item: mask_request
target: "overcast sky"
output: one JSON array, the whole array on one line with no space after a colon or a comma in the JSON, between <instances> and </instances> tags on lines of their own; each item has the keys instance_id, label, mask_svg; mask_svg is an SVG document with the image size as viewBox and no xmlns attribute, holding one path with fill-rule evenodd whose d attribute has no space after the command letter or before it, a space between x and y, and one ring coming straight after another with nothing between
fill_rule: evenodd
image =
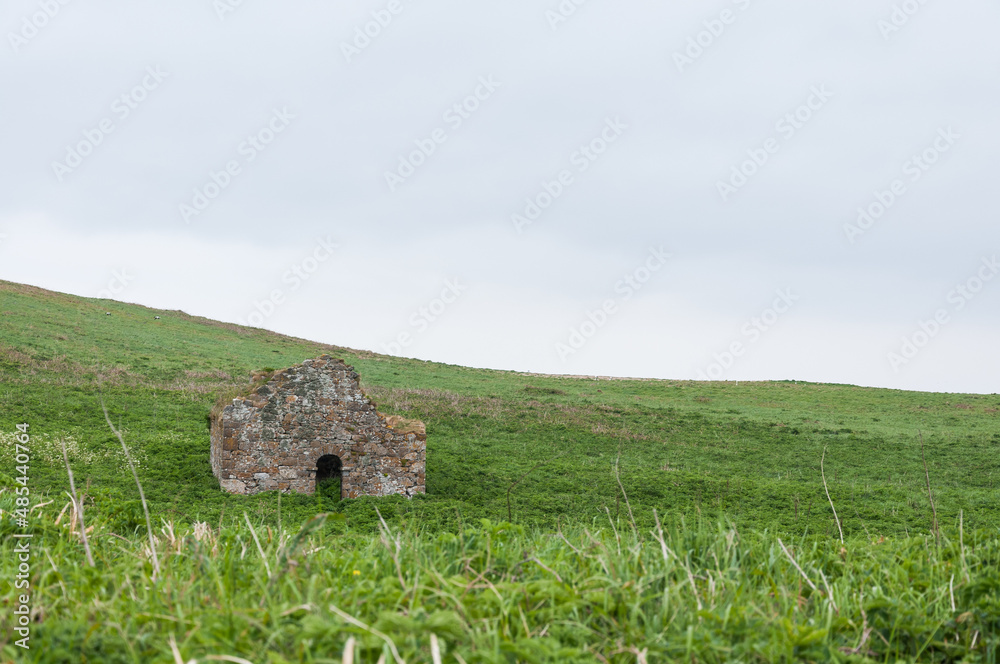
<instances>
[{"instance_id":1,"label":"overcast sky","mask_svg":"<svg viewBox=\"0 0 1000 664\"><path fill-rule=\"evenodd\" d=\"M1000 302L998 206L1000 4L985 0L938 2L866 0L814 3L771 0L652 2L646 0L362 1L192 0L11 0L2 16L0 159L0 278L90 297L106 297L252 325L328 343L462 365L552 373L733 380L792 379L951 392L1000 392Z\"/></svg>"}]
</instances>

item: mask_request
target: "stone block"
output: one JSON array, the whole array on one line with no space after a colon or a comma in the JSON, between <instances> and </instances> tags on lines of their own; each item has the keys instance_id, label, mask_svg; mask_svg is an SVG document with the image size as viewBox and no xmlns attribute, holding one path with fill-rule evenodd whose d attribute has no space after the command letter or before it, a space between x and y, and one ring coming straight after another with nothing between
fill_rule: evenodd
<instances>
[{"instance_id":1,"label":"stone block","mask_svg":"<svg viewBox=\"0 0 1000 664\"><path fill-rule=\"evenodd\" d=\"M226 479L219 481L223 489L231 493L242 494L246 494L246 486L244 482L240 480L230 479Z\"/></svg>"}]
</instances>

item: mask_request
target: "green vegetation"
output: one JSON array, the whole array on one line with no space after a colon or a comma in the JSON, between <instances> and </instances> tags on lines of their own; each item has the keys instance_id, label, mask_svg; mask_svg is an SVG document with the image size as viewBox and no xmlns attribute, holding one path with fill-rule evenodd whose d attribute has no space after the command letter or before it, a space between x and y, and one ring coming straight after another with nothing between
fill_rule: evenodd
<instances>
[{"instance_id":1,"label":"green vegetation","mask_svg":"<svg viewBox=\"0 0 1000 664\"><path fill-rule=\"evenodd\" d=\"M171 662L169 640L173 638L185 661L211 654L241 656L255 662L337 662L348 638L358 639L358 661L373 662L392 644L407 662L430 661L430 636L437 636L447 662L592 662L603 657L616 662L844 661L959 661L997 647L1000 624L1000 542L994 533L965 533L964 542L946 537L938 551L925 535L873 543L863 538L850 539L842 550L823 537L780 541L770 534L699 523L658 533L620 532L609 524L544 532L484 519L451 532L384 528L381 536L343 533L342 522L331 524L338 535L326 534L294 537L263 525L224 527L217 533L201 524L181 530L168 523L158 528L160 577L156 582L144 540L91 536L97 568L87 568L81 547L46 516L35 526L47 533L52 560L38 563L35 602L47 611L33 638L47 647L33 661L122 663Z\"/></svg>"},{"instance_id":2,"label":"green vegetation","mask_svg":"<svg viewBox=\"0 0 1000 664\"><path fill-rule=\"evenodd\" d=\"M429 634L440 637L446 661L596 661L997 661L1000 582L1000 396L914 393L831 384L600 380L481 370L375 355L141 306L90 300L0 281L0 469L5 607L14 607L12 523L16 425L29 423L32 504L52 502L33 511L36 550L49 555L33 561L34 642L52 647L32 651L24 661L173 662L171 636L186 660L218 653L258 662L337 661L350 634L358 638L356 661L376 661L386 643L331 610L330 604L390 637L407 661L430 661ZM209 467L207 418L218 399L249 389L254 375L328 352L354 365L380 411L427 422L427 495L339 501L334 494L233 496L220 492ZM153 516L163 572L154 581L142 506L120 445L103 419L101 397L130 449ZM96 568L88 567L69 504L64 442L84 506ZM935 543L918 430L921 434L942 537ZM818 468L824 448L826 480L846 537L843 549ZM292 539L318 513L331 513L321 528ZM3 656L18 658L5 616ZM665 523L667 555L656 537L655 510ZM803 569L796 571L777 538Z\"/></svg>"}]
</instances>

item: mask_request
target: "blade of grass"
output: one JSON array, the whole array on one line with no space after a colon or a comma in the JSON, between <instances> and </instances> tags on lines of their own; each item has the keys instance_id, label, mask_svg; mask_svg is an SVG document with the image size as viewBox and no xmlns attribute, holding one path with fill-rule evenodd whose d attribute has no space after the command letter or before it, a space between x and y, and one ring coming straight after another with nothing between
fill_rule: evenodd
<instances>
[{"instance_id":1,"label":"blade of grass","mask_svg":"<svg viewBox=\"0 0 1000 664\"><path fill-rule=\"evenodd\" d=\"M115 428L110 419L107 409L101 395L100 400L105 419L108 425L121 443L127 462L137 486L144 512L146 522L151 554L154 570L153 580L155 581L160 575L160 569L156 549L156 545L152 529L147 502L145 498L141 483L139 479L127 447L123 438L119 431Z\"/></svg>"},{"instance_id":2,"label":"blade of grass","mask_svg":"<svg viewBox=\"0 0 1000 664\"><path fill-rule=\"evenodd\" d=\"M392 639L380 631L371 627L332 604L328 607L344 620L383 640L389 648L397 664L405 664L405 660L400 656L396 646Z\"/></svg>"},{"instance_id":3,"label":"blade of grass","mask_svg":"<svg viewBox=\"0 0 1000 664\"><path fill-rule=\"evenodd\" d=\"M778 542L786 556L793 565L799 572L802 577L812 589L815 593L820 594L820 592L816 585L812 582L802 569L788 550L780 538L778 538Z\"/></svg>"},{"instance_id":4,"label":"blade of grass","mask_svg":"<svg viewBox=\"0 0 1000 664\"><path fill-rule=\"evenodd\" d=\"M925 472L926 485L928 497L932 512L932 526L935 537L936 547L940 549L940 534L939 530L935 504L932 495L929 477L929 472L924 452L924 444L922 432L918 430L918 434L920 439L921 453L922 460Z\"/></svg>"},{"instance_id":5,"label":"blade of grass","mask_svg":"<svg viewBox=\"0 0 1000 664\"><path fill-rule=\"evenodd\" d=\"M827 482L825 476L824 463L825 459L826 447L825 445L821 459L821 475L825 491L837 524L841 543L843 546L844 538L841 523L838 516L828 489Z\"/></svg>"},{"instance_id":6,"label":"blade of grass","mask_svg":"<svg viewBox=\"0 0 1000 664\"><path fill-rule=\"evenodd\" d=\"M81 536L86 555L87 561L90 567L95 567L95 563L90 548L84 519L83 506L82 501L78 499L72 471L68 459L65 440L61 438L60 440L62 451L72 493L71 497L74 503L75 509L79 517L79 522L81 530Z\"/></svg>"},{"instance_id":7,"label":"blade of grass","mask_svg":"<svg viewBox=\"0 0 1000 664\"><path fill-rule=\"evenodd\" d=\"M258 536L250 521L246 511L243 512L248 529L249 528L265 567L269 581L272 577L271 571L265 554L260 543Z\"/></svg>"}]
</instances>

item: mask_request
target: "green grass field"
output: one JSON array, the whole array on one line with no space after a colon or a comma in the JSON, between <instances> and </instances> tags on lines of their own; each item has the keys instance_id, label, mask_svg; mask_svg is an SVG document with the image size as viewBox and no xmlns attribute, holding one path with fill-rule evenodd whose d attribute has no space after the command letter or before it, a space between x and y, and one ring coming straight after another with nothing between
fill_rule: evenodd
<instances>
[{"instance_id":1,"label":"green grass field","mask_svg":"<svg viewBox=\"0 0 1000 664\"><path fill-rule=\"evenodd\" d=\"M31 662L199 662L222 656L254 662L339 662L351 637L354 662L394 661L433 661L431 634L447 662L997 661L1000 636L1000 396L922 393L796 382L720 382L600 380L484 370L376 355L141 306L80 298L0 281L0 528L3 532L4 658ZM266 494L236 497L220 491L209 466L208 414L219 396L248 383L252 371L286 367L328 352L354 365L380 411L427 423L427 494L410 500ZM34 555L31 570L32 650L15 647L15 511L17 424L29 424L31 506ZM103 418L101 398L132 452L152 518L161 573L154 570L141 501L120 444ZM71 505L63 442L83 501L95 566L89 566ZM843 528L844 545L819 472L824 448L826 481ZM928 476L941 533L936 537L927 487ZM653 510L664 523L660 542Z\"/></svg>"}]
</instances>

